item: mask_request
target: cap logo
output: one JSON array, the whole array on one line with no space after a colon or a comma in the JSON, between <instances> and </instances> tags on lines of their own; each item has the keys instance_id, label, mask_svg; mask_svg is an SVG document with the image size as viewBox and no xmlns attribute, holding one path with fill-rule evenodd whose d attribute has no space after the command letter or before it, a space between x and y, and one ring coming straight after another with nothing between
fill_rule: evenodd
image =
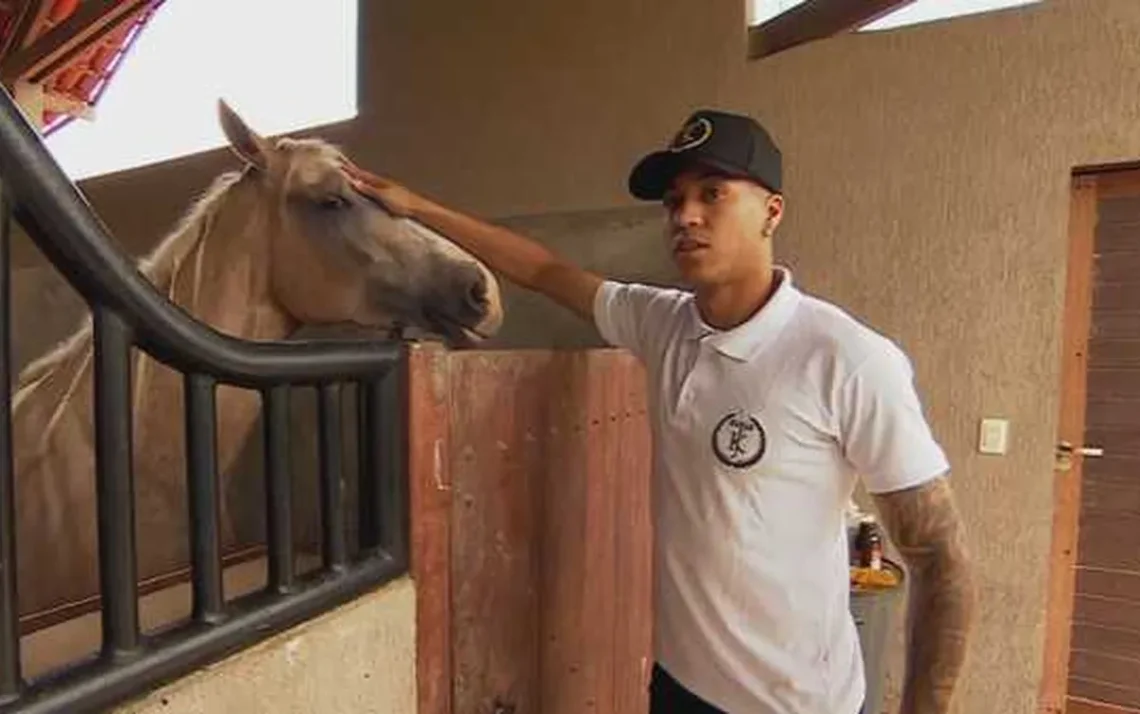
<instances>
[{"instance_id":1,"label":"cap logo","mask_svg":"<svg viewBox=\"0 0 1140 714\"><path fill-rule=\"evenodd\" d=\"M679 152L694 148L706 142L713 135L713 126L709 119L701 117L685 125L675 136L669 147L672 152Z\"/></svg>"}]
</instances>

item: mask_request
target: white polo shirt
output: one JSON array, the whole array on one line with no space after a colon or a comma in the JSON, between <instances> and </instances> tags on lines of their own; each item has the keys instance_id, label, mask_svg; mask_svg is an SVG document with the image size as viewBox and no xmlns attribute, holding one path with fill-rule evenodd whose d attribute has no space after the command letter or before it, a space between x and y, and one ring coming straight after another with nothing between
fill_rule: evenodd
<instances>
[{"instance_id":1,"label":"white polo shirt","mask_svg":"<svg viewBox=\"0 0 1140 714\"><path fill-rule=\"evenodd\" d=\"M687 689L730 714L857 714L866 687L858 637L849 609L848 548L843 514L859 474L872 494L914 486L948 471L947 457L931 434L914 387L910 362L898 347L833 305L796 290L789 271L777 267L780 283L771 300L747 322L730 331L715 330L702 321L690 292L606 281L595 299L595 323L606 342L633 351L646 367L654 443L655 657Z\"/></svg>"}]
</instances>

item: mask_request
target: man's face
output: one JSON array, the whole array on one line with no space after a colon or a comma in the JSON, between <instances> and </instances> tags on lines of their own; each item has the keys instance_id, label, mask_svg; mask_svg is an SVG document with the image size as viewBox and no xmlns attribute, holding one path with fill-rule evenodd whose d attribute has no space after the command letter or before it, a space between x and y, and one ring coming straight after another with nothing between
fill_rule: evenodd
<instances>
[{"instance_id":1,"label":"man's face","mask_svg":"<svg viewBox=\"0 0 1140 714\"><path fill-rule=\"evenodd\" d=\"M770 260L768 241L782 215L782 198L750 181L730 178L709 170L697 168L678 175L663 200L668 216L667 239L672 256L684 279L693 286L709 286L726 283L752 273L764 274Z\"/></svg>"}]
</instances>

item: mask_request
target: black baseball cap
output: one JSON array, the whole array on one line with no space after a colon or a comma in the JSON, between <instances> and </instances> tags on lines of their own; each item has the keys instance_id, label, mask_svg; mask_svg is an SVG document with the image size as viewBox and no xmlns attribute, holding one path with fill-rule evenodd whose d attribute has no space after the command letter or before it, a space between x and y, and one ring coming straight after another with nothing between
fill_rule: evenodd
<instances>
[{"instance_id":1,"label":"black baseball cap","mask_svg":"<svg viewBox=\"0 0 1140 714\"><path fill-rule=\"evenodd\" d=\"M628 179L629 190L637 198L645 200L661 200L676 175L695 164L708 166L729 175L753 180L774 193L782 192L782 156L768 132L755 120L749 116L702 108L690 115L666 148L646 155L635 165Z\"/></svg>"}]
</instances>

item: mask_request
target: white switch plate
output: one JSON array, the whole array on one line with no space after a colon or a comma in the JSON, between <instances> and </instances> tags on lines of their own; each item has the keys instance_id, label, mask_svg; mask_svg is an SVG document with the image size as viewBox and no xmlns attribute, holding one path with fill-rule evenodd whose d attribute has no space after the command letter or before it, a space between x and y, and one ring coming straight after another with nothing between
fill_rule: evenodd
<instances>
[{"instance_id":1,"label":"white switch plate","mask_svg":"<svg viewBox=\"0 0 1140 714\"><path fill-rule=\"evenodd\" d=\"M996 418L984 418L981 422L979 441L979 451L984 454L1006 454L1008 445L1008 420Z\"/></svg>"}]
</instances>

